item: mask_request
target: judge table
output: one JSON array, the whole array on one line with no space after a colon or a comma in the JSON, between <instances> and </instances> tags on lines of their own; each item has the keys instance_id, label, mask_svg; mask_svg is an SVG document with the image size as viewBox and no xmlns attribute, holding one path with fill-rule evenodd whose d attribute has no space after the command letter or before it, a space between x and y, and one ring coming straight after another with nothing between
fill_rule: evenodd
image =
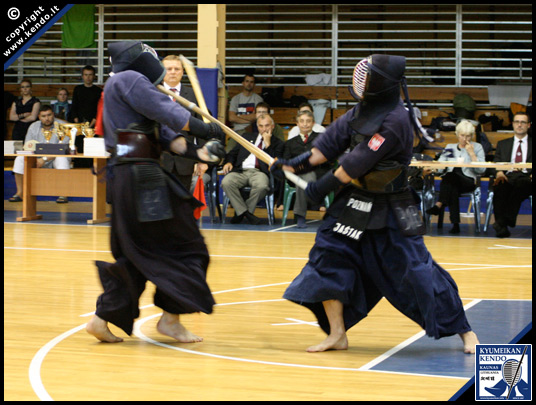
<instances>
[{"instance_id":1,"label":"judge table","mask_svg":"<svg viewBox=\"0 0 536 405\"><path fill-rule=\"evenodd\" d=\"M93 197L92 218L86 223L93 224L110 221L106 214L106 202L105 167L108 157L102 156L74 155L28 154L5 154L4 156L11 157L24 156L24 163L22 217L17 217L17 221L26 221L42 219L42 215L36 214L36 204L37 196ZM532 163L484 162L461 163L450 161L412 161L410 166L437 169L443 169L447 167L478 167L493 168L506 171L511 170L532 169ZM37 158L45 157L49 158L64 157L93 159L93 169L99 175L94 175L91 170L86 168L65 170L51 169L36 169Z\"/></svg>"},{"instance_id":2,"label":"judge table","mask_svg":"<svg viewBox=\"0 0 536 405\"><path fill-rule=\"evenodd\" d=\"M92 209L92 218L87 221L88 224L95 224L110 221L106 214L106 197L105 168L108 157L104 156L72 155L34 154L4 154L5 157L11 157L24 156L24 162L22 216L17 217L17 221L26 221L42 219L42 215L36 214L36 206L37 196L93 197ZM67 170L51 169L40 169L36 168L37 159L44 157L50 158L63 157L93 159L93 167L96 174L95 176L90 168L75 168Z\"/></svg>"},{"instance_id":3,"label":"judge table","mask_svg":"<svg viewBox=\"0 0 536 405\"><path fill-rule=\"evenodd\" d=\"M484 168L493 168L500 171L520 170L525 169L532 169L532 162L524 163L495 162L472 162L440 161L412 161L409 166L419 167L423 167L433 169L443 169L449 167L461 167Z\"/></svg>"}]
</instances>

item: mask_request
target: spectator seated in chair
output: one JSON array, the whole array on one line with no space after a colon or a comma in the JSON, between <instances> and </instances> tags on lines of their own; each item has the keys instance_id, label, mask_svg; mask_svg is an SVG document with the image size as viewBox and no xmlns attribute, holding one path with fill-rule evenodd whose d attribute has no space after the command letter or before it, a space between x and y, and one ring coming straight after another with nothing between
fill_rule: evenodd
<instances>
[{"instance_id":1,"label":"spectator seated in chair","mask_svg":"<svg viewBox=\"0 0 536 405\"><path fill-rule=\"evenodd\" d=\"M298 114L302 112L303 111L310 111L313 115L314 118L314 111L312 105L309 103L305 102L305 103L300 104L298 108ZM300 129L298 125L297 125L292 128L289 131L287 140L289 140L295 137L300 135ZM312 129L313 132L318 133L316 134L321 133L325 131L325 127L313 121L314 123Z\"/></svg>"},{"instance_id":2,"label":"spectator seated in chair","mask_svg":"<svg viewBox=\"0 0 536 405\"><path fill-rule=\"evenodd\" d=\"M477 177L485 172L485 167L448 167L442 177L438 200L432 208L425 211L430 215L438 215L443 208L449 205L450 219L453 225L449 233L456 234L460 232L460 215L459 200L460 194L475 191ZM471 141L475 133L475 126L466 120L462 120L456 127L457 144L447 144L438 161L452 161L461 163L476 162L485 162L485 154L481 145Z\"/></svg>"},{"instance_id":3,"label":"spectator seated in chair","mask_svg":"<svg viewBox=\"0 0 536 405\"><path fill-rule=\"evenodd\" d=\"M299 135L285 142L283 156L284 159L288 160L300 155L312 149L314 140L319 134L313 130L314 121L314 117L312 112L306 109L298 113L297 118L297 125L299 129ZM308 206L308 200L306 196L305 191L300 188L296 188L296 197L294 205L294 216L298 228L306 228L306 214ZM331 163L325 163L316 167L314 171L300 175L298 176L309 182L313 182L320 178L332 168Z\"/></svg>"},{"instance_id":4,"label":"spectator seated in chair","mask_svg":"<svg viewBox=\"0 0 536 405\"><path fill-rule=\"evenodd\" d=\"M223 167L224 176L221 185L236 213L230 222L236 224L241 223L245 217L248 222L255 225L260 223L260 219L253 214L258 203L270 190L268 165L257 158L238 143L226 156ZM268 114L257 117L258 134L246 133L242 136L274 158L281 157L284 144L280 139L272 135L274 127L274 121ZM244 201L239 189L247 186L252 187L247 201Z\"/></svg>"},{"instance_id":5,"label":"spectator seated in chair","mask_svg":"<svg viewBox=\"0 0 536 405\"><path fill-rule=\"evenodd\" d=\"M496 236L500 238L509 237L510 233L507 227L515 227L517 218L522 201L532 195L532 169L524 169L522 170L515 170L506 172L502 171L496 171L493 187L494 194L493 199L495 222L493 226L496 232ZM523 112L514 114L513 125L514 136L510 138L498 141L494 159L495 162L502 162L523 163L532 162L532 138L528 136L528 131L531 125L529 116Z\"/></svg>"}]
</instances>

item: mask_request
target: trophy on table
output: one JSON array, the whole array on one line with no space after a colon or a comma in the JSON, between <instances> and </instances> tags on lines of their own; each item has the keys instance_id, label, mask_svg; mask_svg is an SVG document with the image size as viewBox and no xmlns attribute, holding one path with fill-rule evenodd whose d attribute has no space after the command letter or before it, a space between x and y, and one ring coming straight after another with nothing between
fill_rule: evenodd
<instances>
[{"instance_id":1,"label":"trophy on table","mask_svg":"<svg viewBox=\"0 0 536 405\"><path fill-rule=\"evenodd\" d=\"M91 138L94 137L95 134L94 129L89 127L89 122L84 122L81 127L82 133L85 137Z\"/></svg>"},{"instance_id":2,"label":"trophy on table","mask_svg":"<svg viewBox=\"0 0 536 405\"><path fill-rule=\"evenodd\" d=\"M51 137L52 139L53 131L47 130L43 130L43 135L47 144L48 142L49 144Z\"/></svg>"},{"instance_id":3,"label":"trophy on table","mask_svg":"<svg viewBox=\"0 0 536 405\"><path fill-rule=\"evenodd\" d=\"M77 135L82 133L82 124L78 123L64 123L59 125L59 130L65 133L64 134L70 138L69 146L70 150L70 154L72 155L76 154L75 139Z\"/></svg>"},{"instance_id":4,"label":"trophy on table","mask_svg":"<svg viewBox=\"0 0 536 405\"><path fill-rule=\"evenodd\" d=\"M66 151L65 146L61 142L63 137L60 129L57 122L55 122L53 127L49 128L50 129L41 128L41 131L45 140L45 143L35 143L35 152L40 154L61 155L65 154ZM51 142L52 137L56 134L60 142ZM30 145L27 146L30 147Z\"/></svg>"},{"instance_id":5,"label":"trophy on table","mask_svg":"<svg viewBox=\"0 0 536 405\"><path fill-rule=\"evenodd\" d=\"M54 127L53 132L55 132L57 136L60 143L63 143L63 140L65 136L65 132L61 129L60 130L59 123L56 121L54 121Z\"/></svg>"},{"instance_id":6,"label":"trophy on table","mask_svg":"<svg viewBox=\"0 0 536 405\"><path fill-rule=\"evenodd\" d=\"M62 142L63 144L63 141L66 135L65 131L64 131L60 129L58 129L57 132L57 136L61 144Z\"/></svg>"},{"instance_id":7,"label":"trophy on table","mask_svg":"<svg viewBox=\"0 0 536 405\"><path fill-rule=\"evenodd\" d=\"M67 123L59 124L58 132L64 132L70 139L69 146L70 144L70 154L72 155L76 154L75 140L77 136L82 135L88 138L93 138L95 135L95 130L92 128L90 128L90 122L85 122L83 123Z\"/></svg>"}]
</instances>

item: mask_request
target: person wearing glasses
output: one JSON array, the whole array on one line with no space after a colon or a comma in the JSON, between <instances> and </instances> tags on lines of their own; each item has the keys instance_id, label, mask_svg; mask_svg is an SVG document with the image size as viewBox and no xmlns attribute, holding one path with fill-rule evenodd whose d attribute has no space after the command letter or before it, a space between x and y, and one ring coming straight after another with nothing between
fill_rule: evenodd
<instances>
[{"instance_id":1,"label":"person wearing glasses","mask_svg":"<svg viewBox=\"0 0 536 405\"><path fill-rule=\"evenodd\" d=\"M507 227L515 227L517 216L521 206L522 201L532 195L532 169L522 169L518 170L506 171L495 170L495 179L493 185L494 195L493 199L495 222L493 225L497 237L502 238L509 237L511 234ZM494 158L494 162L501 162L524 163L532 162L532 138L528 136L528 131L531 125L529 116L524 112L519 112L514 115L512 124L514 133L513 137L498 142Z\"/></svg>"},{"instance_id":2,"label":"person wearing glasses","mask_svg":"<svg viewBox=\"0 0 536 405\"><path fill-rule=\"evenodd\" d=\"M12 140L17 141L17 140L24 141L29 127L31 124L37 120L41 104L39 99L32 95L32 84L30 80L25 79L20 82L20 96L12 105L9 118L10 120L15 122L12 133Z\"/></svg>"}]
</instances>

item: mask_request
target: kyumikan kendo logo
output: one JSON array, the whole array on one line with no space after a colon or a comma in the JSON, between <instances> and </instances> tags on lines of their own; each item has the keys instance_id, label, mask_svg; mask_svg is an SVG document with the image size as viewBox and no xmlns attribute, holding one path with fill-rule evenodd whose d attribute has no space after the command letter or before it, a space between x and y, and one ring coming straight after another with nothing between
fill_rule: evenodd
<instances>
[{"instance_id":1,"label":"kyumikan kendo logo","mask_svg":"<svg viewBox=\"0 0 536 405\"><path fill-rule=\"evenodd\" d=\"M531 345L476 345L475 377L476 387L475 392L476 400L516 400L531 401L532 366Z\"/></svg>"}]
</instances>

